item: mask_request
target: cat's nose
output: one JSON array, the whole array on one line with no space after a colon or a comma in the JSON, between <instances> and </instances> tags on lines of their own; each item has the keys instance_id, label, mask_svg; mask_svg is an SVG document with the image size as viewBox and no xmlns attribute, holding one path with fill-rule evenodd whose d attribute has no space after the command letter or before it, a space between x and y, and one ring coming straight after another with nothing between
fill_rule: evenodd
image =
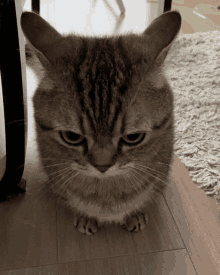
<instances>
[{"instance_id":1,"label":"cat's nose","mask_svg":"<svg viewBox=\"0 0 220 275\"><path fill-rule=\"evenodd\" d=\"M103 173L107 171L111 166L112 165L105 165L101 166L99 165L95 165L95 168L99 170L99 171Z\"/></svg>"}]
</instances>

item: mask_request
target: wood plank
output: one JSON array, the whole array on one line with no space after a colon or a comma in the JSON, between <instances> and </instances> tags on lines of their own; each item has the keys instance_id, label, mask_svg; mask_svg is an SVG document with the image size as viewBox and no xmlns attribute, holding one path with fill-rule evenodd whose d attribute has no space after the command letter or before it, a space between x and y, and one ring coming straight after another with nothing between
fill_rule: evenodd
<instances>
[{"instance_id":1,"label":"wood plank","mask_svg":"<svg viewBox=\"0 0 220 275\"><path fill-rule=\"evenodd\" d=\"M160 252L145 254L139 254L130 256L128 255L117 257L84 261L79 261L48 266L35 267L20 269L0 271L0 275L22 275L26 274L31 275L46 275L50 274L57 275L68 275L72 274L83 275L120 275L124 274L131 275L144 275L148 274L161 275L173 275L180 274L179 272L181 269L181 274L197 275L190 260L186 250L184 249L182 250Z\"/></svg>"},{"instance_id":2,"label":"wood plank","mask_svg":"<svg viewBox=\"0 0 220 275\"><path fill-rule=\"evenodd\" d=\"M219 214L220 206L215 199L207 196L203 190L198 189L197 185L193 183L186 168L179 159L175 158L173 165L172 179L164 193L164 197L177 225L187 250L193 262L198 274L206 274L213 275L220 274L220 231Z\"/></svg>"},{"instance_id":3,"label":"wood plank","mask_svg":"<svg viewBox=\"0 0 220 275\"><path fill-rule=\"evenodd\" d=\"M58 1L44 0L44 4L41 7L40 14L45 19L61 33L66 33L73 32L76 34L82 34L91 36L98 35L106 35L124 33L131 31L138 33L143 32L148 24L148 13L147 15L148 5L145 0L127 1L123 0L126 11L124 20L119 21L120 11L116 1L112 1L100 0L102 1L88 0L72 1L66 0ZM30 10L30 1L25 1L24 10ZM62 20L67 18L69 20Z\"/></svg>"},{"instance_id":4,"label":"wood plank","mask_svg":"<svg viewBox=\"0 0 220 275\"><path fill-rule=\"evenodd\" d=\"M84 261L80 261L68 263L64 263L59 265L59 275L68 275L72 274L83 275L114 275L120 275L124 274L129 275L144 275L148 274L161 275L161 274L166 275L186 274L195 275L197 274L190 260L186 250L185 249L181 250L160 252L145 254L128 255L117 257L113 257L102 259Z\"/></svg>"},{"instance_id":5,"label":"wood plank","mask_svg":"<svg viewBox=\"0 0 220 275\"><path fill-rule=\"evenodd\" d=\"M88 236L81 233L73 226L73 214L70 210L59 208L57 212L57 227L58 249L58 255L59 263L66 262L85 260L118 256L125 255L130 255L134 254L176 249L185 248L178 233L178 231L176 227L165 202L163 196L160 196L156 205L149 209L149 221L144 230L137 233L131 233L121 228L120 226L112 225L102 228L95 234L91 236Z\"/></svg>"},{"instance_id":6,"label":"wood plank","mask_svg":"<svg viewBox=\"0 0 220 275\"><path fill-rule=\"evenodd\" d=\"M1 230L0 239L0 270L21 268L35 266L57 263L56 227L56 214L55 203L47 194L42 194L38 191L44 186L41 180L43 175L38 172L39 170L36 164L34 164L35 159L32 154L32 163L30 163L30 154L27 158L27 162L25 168L24 177L27 182L27 190L25 195L21 195L16 199L9 202L0 203L0 216L1 214L0 225Z\"/></svg>"},{"instance_id":7,"label":"wood plank","mask_svg":"<svg viewBox=\"0 0 220 275\"><path fill-rule=\"evenodd\" d=\"M35 267L19 269L10 270L0 271L0 275L35 275L49 275L47 274L54 275L59 275L58 270L58 265L50 265L46 266Z\"/></svg>"}]
</instances>

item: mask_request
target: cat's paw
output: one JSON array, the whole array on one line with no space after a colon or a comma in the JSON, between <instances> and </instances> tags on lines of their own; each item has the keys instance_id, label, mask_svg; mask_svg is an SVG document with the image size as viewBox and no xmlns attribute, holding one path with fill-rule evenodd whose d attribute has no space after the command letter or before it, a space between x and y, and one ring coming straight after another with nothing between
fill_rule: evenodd
<instances>
[{"instance_id":1,"label":"cat's paw","mask_svg":"<svg viewBox=\"0 0 220 275\"><path fill-rule=\"evenodd\" d=\"M74 225L77 229L78 231L87 235L92 235L98 231L98 225L95 219L92 219L84 217L77 217L77 215L74 219Z\"/></svg>"},{"instance_id":2,"label":"cat's paw","mask_svg":"<svg viewBox=\"0 0 220 275\"><path fill-rule=\"evenodd\" d=\"M131 232L137 232L144 229L145 228L145 224L148 222L148 218L147 215L140 212L141 213L135 214L137 215L133 215L130 217L126 217L124 224L123 223L122 228L126 229Z\"/></svg>"}]
</instances>

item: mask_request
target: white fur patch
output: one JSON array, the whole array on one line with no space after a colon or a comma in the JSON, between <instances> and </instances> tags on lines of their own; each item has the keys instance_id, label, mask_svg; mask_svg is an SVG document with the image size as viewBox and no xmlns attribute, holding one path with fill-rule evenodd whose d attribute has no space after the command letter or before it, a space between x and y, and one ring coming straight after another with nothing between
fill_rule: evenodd
<instances>
[{"instance_id":1,"label":"white fur patch","mask_svg":"<svg viewBox=\"0 0 220 275\"><path fill-rule=\"evenodd\" d=\"M90 203L86 204L76 196L71 196L70 206L76 208L86 214L90 217L95 217L98 221L111 223L114 222L118 223L122 223L125 216L132 212L141 208L148 199L149 201L149 190L145 190L147 191L142 192L142 194L136 196L131 202L127 203L123 203L119 206L112 207L112 209L111 210L107 209L102 209L102 207L96 204Z\"/></svg>"}]
</instances>

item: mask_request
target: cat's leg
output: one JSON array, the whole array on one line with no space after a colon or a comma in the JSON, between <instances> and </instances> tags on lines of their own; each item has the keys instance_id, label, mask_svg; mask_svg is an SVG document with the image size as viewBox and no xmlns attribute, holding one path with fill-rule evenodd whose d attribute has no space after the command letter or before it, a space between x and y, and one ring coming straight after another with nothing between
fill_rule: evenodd
<instances>
[{"instance_id":1,"label":"cat's leg","mask_svg":"<svg viewBox=\"0 0 220 275\"><path fill-rule=\"evenodd\" d=\"M92 235L98 231L98 224L96 220L92 218L88 218L84 216L80 216L75 215L74 220L74 225L77 229L78 231L87 235Z\"/></svg>"},{"instance_id":2,"label":"cat's leg","mask_svg":"<svg viewBox=\"0 0 220 275\"><path fill-rule=\"evenodd\" d=\"M134 214L136 215L128 216L126 217L122 226L122 228L126 229L131 232L137 232L144 229L145 227L145 225L148 221L148 217L146 213L138 212L140 213Z\"/></svg>"}]
</instances>

